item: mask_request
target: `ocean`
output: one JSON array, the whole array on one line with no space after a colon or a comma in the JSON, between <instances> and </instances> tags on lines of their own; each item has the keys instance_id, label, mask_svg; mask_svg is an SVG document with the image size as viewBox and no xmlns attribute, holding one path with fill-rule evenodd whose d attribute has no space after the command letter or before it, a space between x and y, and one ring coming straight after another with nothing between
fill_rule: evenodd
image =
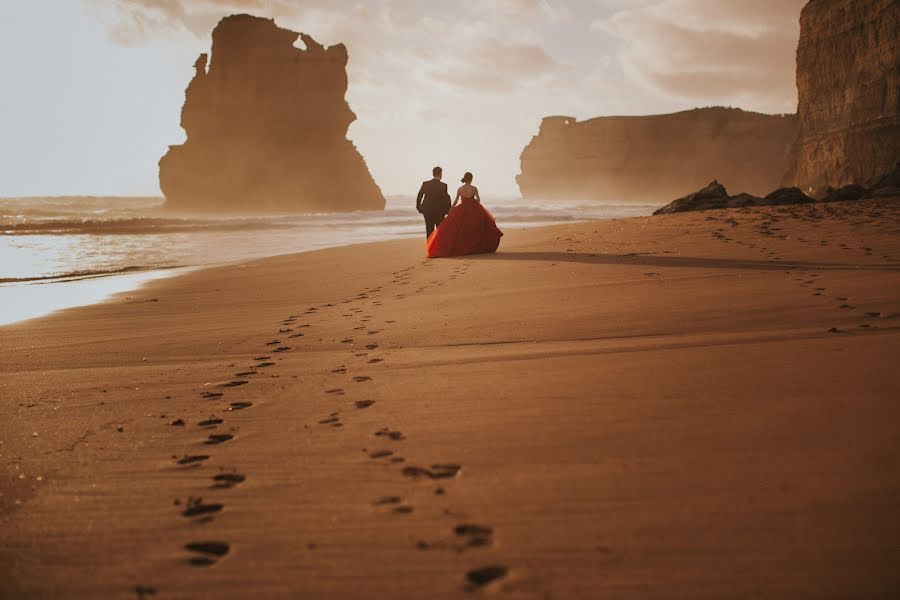
<instances>
[{"instance_id":1,"label":"ocean","mask_svg":"<svg viewBox=\"0 0 900 600\"><path fill-rule=\"evenodd\" d=\"M163 198L64 197L0 199L0 325L18 322L66 308L100 302L115 294L130 291L147 281L206 266L359 243L419 236L424 238L424 224L412 197L389 196L385 211L292 215L249 216L182 216L162 212ZM520 198L499 198L484 202L503 230L599 219L621 218L649 214L656 206L637 204L526 201Z\"/></svg>"}]
</instances>

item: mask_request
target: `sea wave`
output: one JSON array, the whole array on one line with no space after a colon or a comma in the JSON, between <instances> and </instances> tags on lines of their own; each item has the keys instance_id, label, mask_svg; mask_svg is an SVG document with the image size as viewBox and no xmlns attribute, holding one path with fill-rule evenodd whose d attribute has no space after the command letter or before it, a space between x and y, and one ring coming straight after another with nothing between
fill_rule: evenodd
<instances>
[{"instance_id":1,"label":"sea wave","mask_svg":"<svg viewBox=\"0 0 900 600\"><path fill-rule=\"evenodd\" d=\"M254 219L200 220L184 218L143 217L127 217L129 218L85 219L74 219L58 218L39 220L0 220L0 233L8 235L75 234L92 234L109 235L126 234L130 235L214 231L224 231L281 228L292 227L293 224Z\"/></svg>"},{"instance_id":2,"label":"sea wave","mask_svg":"<svg viewBox=\"0 0 900 600\"><path fill-rule=\"evenodd\" d=\"M141 272L163 269L178 268L180 265L148 265L146 266L129 266L120 268L79 270L67 272L41 275L29 277L12 278L0 278L0 284L23 283L54 282L62 282L76 280L127 274Z\"/></svg>"}]
</instances>

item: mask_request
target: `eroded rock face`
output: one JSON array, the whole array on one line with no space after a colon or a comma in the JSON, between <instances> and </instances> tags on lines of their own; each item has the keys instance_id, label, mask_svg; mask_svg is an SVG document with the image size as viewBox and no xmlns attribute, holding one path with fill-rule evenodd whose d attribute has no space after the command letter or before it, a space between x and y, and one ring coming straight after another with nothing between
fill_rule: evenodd
<instances>
[{"instance_id":1,"label":"eroded rock face","mask_svg":"<svg viewBox=\"0 0 900 600\"><path fill-rule=\"evenodd\" d=\"M801 32L797 55L798 108L800 127L795 163L787 178L804 189L817 191L827 186L836 187L851 183L871 185L878 176L891 170L900 158L900 4L895 0L810 0L801 13Z\"/></svg>"},{"instance_id":2,"label":"eroded rock face","mask_svg":"<svg viewBox=\"0 0 900 600\"><path fill-rule=\"evenodd\" d=\"M362 157L345 135L355 116L345 100L347 51L341 44L325 48L309 36L277 27L273 21L242 14L224 18L213 31L211 60L207 69L207 56L202 54L195 65L196 74L188 86L180 123L187 133L186 143L172 147L160 161L160 184L169 208L181 210L253 212L264 211L346 211L384 208L385 200L370 174ZM306 50L293 46L300 37Z\"/></svg>"},{"instance_id":3,"label":"eroded rock face","mask_svg":"<svg viewBox=\"0 0 900 600\"><path fill-rule=\"evenodd\" d=\"M795 115L769 115L728 108L715 107L691 110L673 114L635 117L602 117L580 122L570 117L550 117L543 120L539 133L524 150L521 157L521 174L517 178L521 192L525 198L639 201L656 201L695 189L715 178L727 181L730 186L750 193L763 194L779 186L789 165L790 151L796 138L797 122Z\"/></svg>"}]
</instances>

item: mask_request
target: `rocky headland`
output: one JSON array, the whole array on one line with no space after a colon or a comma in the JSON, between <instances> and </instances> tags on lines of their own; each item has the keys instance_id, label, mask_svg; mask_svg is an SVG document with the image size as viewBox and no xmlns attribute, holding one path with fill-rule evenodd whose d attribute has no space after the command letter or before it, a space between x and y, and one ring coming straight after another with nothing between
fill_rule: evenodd
<instances>
[{"instance_id":1,"label":"rocky headland","mask_svg":"<svg viewBox=\"0 0 900 600\"><path fill-rule=\"evenodd\" d=\"M873 186L881 175L892 170L900 157L900 4L895 0L812 0L803 9L800 19L801 30L797 53L797 78L799 129L794 162L786 180L817 195L825 193L826 188L854 184Z\"/></svg>"},{"instance_id":2,"label":"rocky headland","mask_svg":"<svg viewBox=\"0 0 900 600\"><path fill-rule=\"evenodd\" d=\"M900 5L894 0L811 0L802 11L797 60L798 114L778 116L749 113L736 109L708 108L667 115L640 117L601 117L579 123L572 117L545 117L538 133L521 155L522 174L517 178L523 196L544 199L581 199L651 201L693 189L698 190L658 210L657 214L714 208L769 205L817 200L831 201L900 196L900 14ZM743 193L731 196L718 181Z\"/></svg>"},{"instance_id":3,"label":"rocky headland","mask_svg":"<svg viewBox=\"0 0 900 600\"><path fill-rule=\"evenodd\" d=\"M345 99L348 84L346 70L348 54L343 44L325 47L307 35L280 28L271 20L242 14L225 17L213 31L211 57L203 53L195 64L196 74L188 86L180 123L188 135L185 144L172 146L159 163L160 186L166 198L166 208L178 210L236 212L284 211L296 212L370 210L383 208L386 201L371 176L361 154L346 137L348 128L356 118ZM300 37L306 49L293 46Z\"/></svg>"},{"instance_id":4,"label":"rocky headland","mask_svg":"<svg viewBox=\"0 0 900 600\"><path fill-rule=\"evenodd\" d=\"M695 189L717 177L752 193L764 193L780 183L789 164L791 148L796 137L797 121L795 115L768 115L731 108L714 107L691 110L667 115L619 117L601 117L579 122L575 118L561 116L544 118L538 133L521 155L521 174L517 178L522 195L527 198L556 199L654 201L690 189Z\"/></svg>"},{"instance_id":5,"label":"rocky headland","mask_svg":"<svg viewBox=\"0 0 900 600\"><path fill-rule=\"evenodd\" d=\"M812 202L814 198L825 202L900 197L900 40L900 4L893 0L813 0L805 6L801 15L801 31L797 55L797 73L799 129L789 169L783 181L790 187L779 189L763 198L746 193L732 196L716 181L657 210L654 215L686 211ZM723 177L731 187L747 190L741 183Z\"/></svg>"}]
</instances>

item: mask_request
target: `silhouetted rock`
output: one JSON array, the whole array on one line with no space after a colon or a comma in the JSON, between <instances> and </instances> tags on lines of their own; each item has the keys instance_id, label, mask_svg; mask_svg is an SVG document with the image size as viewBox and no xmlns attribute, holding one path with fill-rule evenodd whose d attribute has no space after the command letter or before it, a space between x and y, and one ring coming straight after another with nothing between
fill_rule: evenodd
<instances>
[{"instance_id":1,"label":"silhouetted rock","mask_svg":"<svg viewBox=\"0 0 900 600\"><path fill-rule=\"evenodd\" d=\"M832 188L828 188L822 200L825 202L846 201L854 201L863 197L867 194L867 190L863 186L856 184L850 184L836 189Z\"/></svg>"},{"instance_id":2,"label":"silhouetted rock","mask_svg":"<svg viewBox=\"0 0 900 600\"><path fill-rule=\"evenodd\" d=\"M726 204L723 208L741 208L745 207L766 205L767 203L765 199L760 197L745 193L740 193L736 195L728 197Z\"/></svg>"},{"instance_id":3,"label":"silhouetted rock","mask_svg":"<svg viewBox=\"0 0 900 600\"><path fill-rule=\"evenodd\" d=\"M277 27L273 21L242 14L224 18L214 30L210 66L204 53L195 64L196 74L188 86L180 123L187 133L186 143L172 147L160 161L160 183L168 208L193 211L342 211L383 208L386 201L371 176L361 155L345 135L355 116L345 101L347 50L340 44L326 48L308 36ZM293 46L300 37L306 50Z\"/></svg>"},{"instance_id":4,"label":"silhouetted rock","mask_svg":"<svg viewBox=\"0 0 900 600\"><path fill-rule=\"evenodd\" d=\"M675 200L669 204L655 211L654 215L670 214L680 212L703 210L719 208L724 208L728 201L729 197L726 188L715 179L705 187L684 197Z\"/></svg>"},{"instance_id":5,"label":"silhouetted rock","mask_svg":"<svg viewBox=\"0 0 900 600\"><path fill-rule=\"evenodd\" d=\"M795 115L768 115L727 108L716 107L697 109L666 115L630 117L601 117L578 123L574 117L557 116L543 119L540 130L521 154L521 174L517 179L522 195L527 198L555 199L655 201L687 189L696 189L716 176L739 189L761 194L779 185L789 164L791 148L796 138L797 120Z\"/></svg>"},{"instance_id":6,"label":"silhouetted rock","mask_svg":"<svg viewBox=\"0 0 900 600\"><path fill-rule=\"evenodd\" d=\"M865 197L868 198L874 199L881 198L889 198L900 197L900 187L882 187L872 191Z\"/></svg>"},{"instance_id":7,"label":"silhouetted rock","mask_svg":"<svg viewBox=\"0 0 900 600\"><path fill-rule=\"evenodd\" d=\"M889 188L893 189L900 188L900 162L897 162L893 170L877 178L874 183L870 188L870 193Z\"/></svg>"},{"instance_id":8,"label":"silhouetted rock","mask_svg":"<svg viewBox=\"0 0 900 600\"><path fill-rule=\"evenodd\" d=\"M801 30L797 55L798 112L800 127L794 162L786 180L809 191L853 183L871 186L877 176L891 169L900 155L900 6L897 0L811 0L803 9L800 20Z\"/></svg>"},{"instance_id":9,"label":"silhouetted rock","mask_svg":"<svg viewBox=\"0 0 900 600\"><path fill-rule=\"evenodd\" d=\"M661 215L682 212L708 210L713 209L740 208L752 206L766 206L815 202L798 188L781 188L769 194L764 198L745 193L729 196L725 187L717 181L713 181L704 188L687 196L680 198L657 210L652 214Z\"/></svg>"},{"instance_id":10,"label":"silhouetted rock","mask_svg":"<svg viewBox=\"0 0 900 600\"><path fill-rule=\"evenodd\" d=\"M797 204L814 202L814 199L806 195L803 191L796 187L784 187L776 190L765 196L766 204L769 205Z\"/></svg>"}]
</instances>

